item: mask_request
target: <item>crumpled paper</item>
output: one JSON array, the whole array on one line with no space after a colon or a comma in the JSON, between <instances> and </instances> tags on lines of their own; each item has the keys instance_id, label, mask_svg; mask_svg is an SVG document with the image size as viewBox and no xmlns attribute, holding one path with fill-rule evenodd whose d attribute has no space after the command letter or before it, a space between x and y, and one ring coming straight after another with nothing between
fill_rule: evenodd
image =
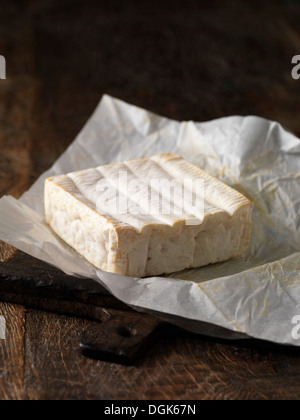
<instances>
[{"instance_id":1,"label":"crumpled paper","mask_svg":"<svg viewBox=\"0 0 300 420\"><path fill-rule=\"evenodd\" d=\"M277 123L253 116L243 117L236 116L203 123L189 121L179 122L161 117L142 109L105 95L94 113L74 142L50 169L18 200L11 197L3 197L0 201L0 239L29 254L81 278L93 278L120 300L140 311L146 312L191 331L222 338L247 338L251 337L300 347L300 140ZM167 277L151 278L130 278L97 270L55 235L44 223L43 198L44 181L46 177L124 160L150 156L164 152L174 152L193 162L246 195L254 204L252 237L250 250L245 256L227 262L173 274Z\"/></svg>"}]
</instances>

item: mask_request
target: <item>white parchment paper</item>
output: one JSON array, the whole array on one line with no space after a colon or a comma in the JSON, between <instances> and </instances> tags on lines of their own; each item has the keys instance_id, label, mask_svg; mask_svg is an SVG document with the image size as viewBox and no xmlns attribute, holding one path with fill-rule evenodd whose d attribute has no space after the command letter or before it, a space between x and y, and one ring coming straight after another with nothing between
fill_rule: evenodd
<instances>
[{"instance_id":1,"label":"white parchment paper","mask_svg":"<svg viewBox=\"0 0 300 420\"><path fill-rule=\"evenodd\" d=\"M50 170L46 172L20 200L4 196L0 201L0 239L35 257L54 265L67 273L83 278L93 278L119 299L138 310L150 313L195 332L226 338L241 338L252 337L300 347L300 140L277 123L253 116L224 118L204 123L172 121L105 95L95 112L76 139ZM44 181L46 177L124 160L150 156L163 152L174 152L193 162L240 191L254 202L252 241L248 254L241 258L199 269L187 270L168 277L138 279L102 272L94 268L54 234L44 223L43 198Z\"/></svg>"}]
</instances>

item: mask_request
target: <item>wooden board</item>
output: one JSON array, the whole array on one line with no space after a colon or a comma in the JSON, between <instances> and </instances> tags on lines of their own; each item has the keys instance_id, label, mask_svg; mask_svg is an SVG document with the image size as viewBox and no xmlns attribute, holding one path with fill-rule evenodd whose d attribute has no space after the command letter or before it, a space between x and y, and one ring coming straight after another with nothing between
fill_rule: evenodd
<instances>
[{"instance_id":1,"label":"wooden board","mask_svg":"<svg viewBox=\"0 0 300 420\"><path fill-rule=\"evenodd\" d=\"M79 316L93 320L102 319L101 315L97 312L97 308L107 308L129 310L131 309L126 306L105 291L97 282L89 279L82 279L66 275L56 268L25 254L20 251L15 251L6 262L0 264L0 300L21 304L40 309L44 309L66 314Z\"/></svg>"},{"instance_id":2,"label":"wooden board","mask_svg":"<svg viewBox=\"0 0 300 420\"><path fill-rule=\"evenodd\" d=\"M154 0L150 3L133 0L92 0L88 2L53 0L11 0L2 4L0 10L0 53L6 57L8 79L0 82L0 195L9 194L18 197L32 184L43 171L47 170L73 140L95 108L101 96L106 93L174 119L204 121L225 116L255 114L281 123L300 136L300 82L291 79L292 57L299 52L299 26L300 12L298 0L248 0L244 1ZM81 334L94 323L90 320L34 309L26 305L0 303L0 314L7 319L7 339L0 342L0 399L227 399L300 399L300 359L299 350L254 341L226 342L167 329L137 366L127 366L88 359L82 356L78 346Z\"/></svg>"},{"instance_id":3,"label":"wooden board","mask_svg":"<svg viewBox=\"0 0 300 420\"><path fill-rule=\"evenodd\" d=\"M68 276L52 266L29 256L17 250L12 250L11 254L6 252L6 247L2 247L2 260L6 254L6 260L0 264L0 301L24 305L29 308L33 308L95 321L90 327L83 331L79 345L84 355L96 359L107 360L125 364L134 364L150 346L156 336L155 331L164 324L156 318L135 312L129 307L110 295L96 281Z\"/></svg>"}]
</instances>

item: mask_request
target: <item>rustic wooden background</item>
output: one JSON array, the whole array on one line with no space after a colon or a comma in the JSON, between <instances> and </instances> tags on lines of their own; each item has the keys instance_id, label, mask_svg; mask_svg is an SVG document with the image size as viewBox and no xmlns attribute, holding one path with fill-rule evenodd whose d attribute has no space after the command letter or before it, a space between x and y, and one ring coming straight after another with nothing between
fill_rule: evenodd
<instances>
[{"instance_id":1,"label":"rustic wooden background","mask_svg":"<svg viewBox=\"0 0 300 420\"><path fill-rule=\"evenodd\" d=\"M8 193L18 198L43 171L47 169L72 141L105 92L163 115L180 120L192 119L200 121L236 114L254 114L278 121L300 136L300 81L291 79L292 57L300 52L300 6L298 0L252 0L246 1L222 0L154 0L150 1L94 0L84 2L77 0L0 0L0 54L6 57L8 79L0 82L0 196ZM90 321L45 312L0 302L0 314L7 319L7 339L0 342L0 399L222 399L298 399L300 395L300 350L254 341L229 342L173 332L163 336L134 368L85 359L78 350L78 337ZM10 255L11 249L0 244L1 261Z\"/></svg>"}]
</instances>

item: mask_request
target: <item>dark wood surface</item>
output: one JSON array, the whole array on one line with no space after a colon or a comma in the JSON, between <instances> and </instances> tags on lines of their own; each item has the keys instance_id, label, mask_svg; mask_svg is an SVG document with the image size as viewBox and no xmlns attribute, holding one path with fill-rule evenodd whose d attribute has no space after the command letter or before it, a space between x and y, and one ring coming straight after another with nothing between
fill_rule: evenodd
<instances>
[{"instance_id":1,"label":"dark wood surface","mask_svg":"<svg viewBox=\"0 0 300 420\"><path fill-rule=\"evenodd\" d=\"M94 0L89 1L35 0L0 0L0 52L7 60L7 80L0 82L0 195L10 194L18 198L43 171L47 169L72 141L94 109L103 94L107 93L174 119L204 121L222 116L255 114L278 121L300 136L300 82L291 79L292 57L300 52L300 6L298 0L205 1L187 0L183 2L172 1ZM256 341L227 342L170 330L160 337L135 367L88 359L79 352L79 337L92 321L3 302L0 306L0 315L6 316L7 336L5 341L0 341L0 399L294 399L300 398L300 351L296 348L282 347ZM0 244L0 261L6 261L13 251L10 247Z\"/></svg>"}]
</instances>

